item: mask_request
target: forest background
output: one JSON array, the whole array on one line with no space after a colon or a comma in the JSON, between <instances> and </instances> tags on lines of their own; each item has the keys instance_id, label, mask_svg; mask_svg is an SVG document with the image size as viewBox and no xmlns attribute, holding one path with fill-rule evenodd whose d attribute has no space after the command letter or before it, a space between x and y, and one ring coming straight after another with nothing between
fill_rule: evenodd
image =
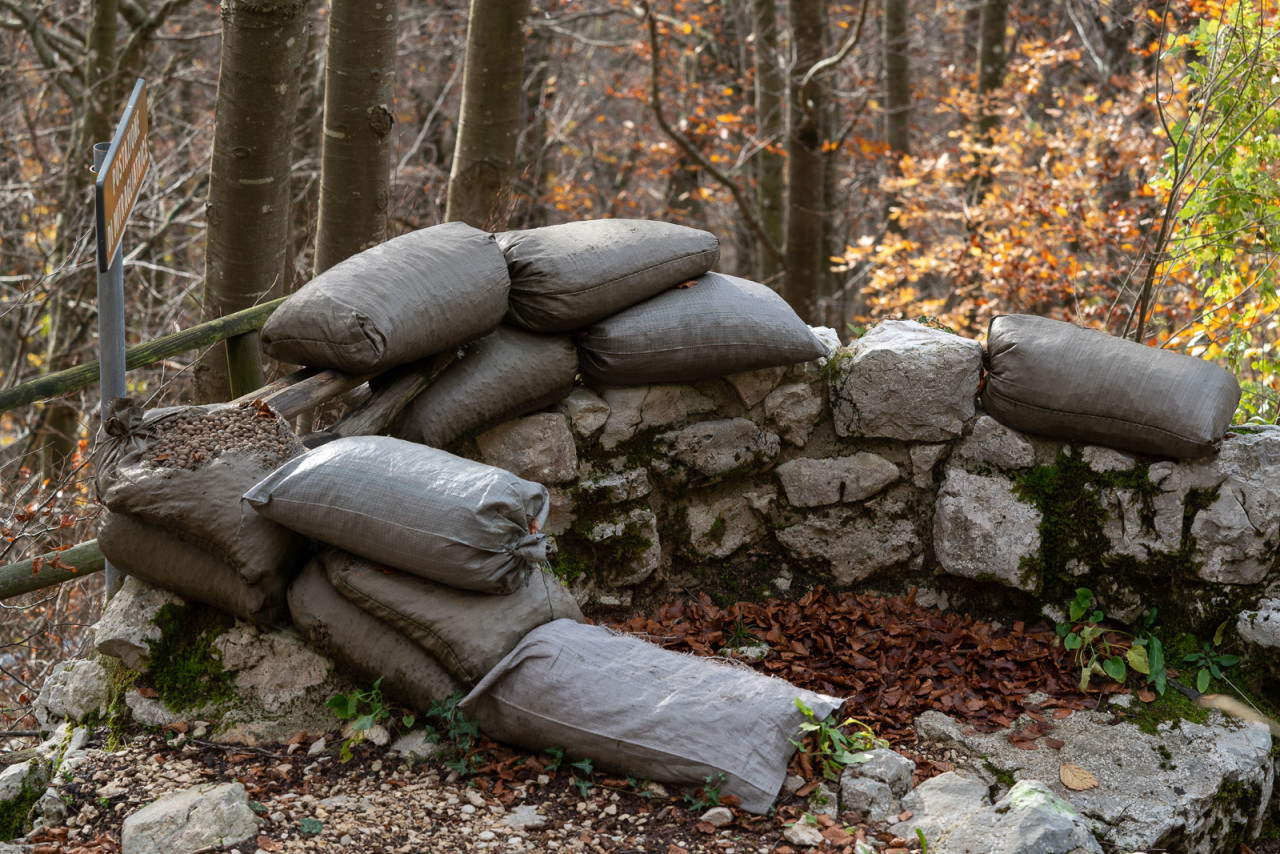
<instances>
[{"instance_id":1,"label":"forest background","mask_svg":"<svg viewBox=\"0 0 1280 854\"><path fill-rule=\"evenodd\" d=\"M1280 232L1280 36L1275 0L713 0L433 0L429 2L244 0L0 0L0 390L97 357L91 143L108 140L136 77L149 81L152 165L124 241L127 337L136 344L287 293L352 253L411 230L455 219L495 231L606 217L656 218L708 229L722 240L721 271L771 284L811 323L835 327L847 340L881 318L925 317L977 339L996 313L1028 313L1056 317L1225 364L1245 391L1237 418L1274 423L1280 415L1276 285ZM86 485L98 390L88 389L0 415L0 565L92 538L97 509ZM50 666L80 652L103 595L96 577L3 604L1 720L18 721ZM128 387L152 406L229 397L231 387L222 346L131 372Z\"/></svg>"}]
</instances>

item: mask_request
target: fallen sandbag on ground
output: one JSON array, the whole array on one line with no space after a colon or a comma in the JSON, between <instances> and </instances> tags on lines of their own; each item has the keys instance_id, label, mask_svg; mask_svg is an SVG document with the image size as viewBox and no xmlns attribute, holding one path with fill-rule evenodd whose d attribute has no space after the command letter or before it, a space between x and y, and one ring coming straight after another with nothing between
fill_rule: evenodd
<instances>
[{"instance_id":1,"label":"fallen sandbag on ground","mask_svg":"<svg viewBox=\"0 0 1280 854\"><path fill-rule=\"evenodd\" d=\"M828 350L779 295L764 285L717 273L706 273L691 286L672 289L588 327L579 339L581 372L599 382L616 385L704 380L751 370L812 360L828 355Z\"/></svg>"},{"instance_id":2,"label":"fallen sandbag on ground","mask_svg":"<svg viewBox=\"0 0 1280 854\"><path fill-rule=\"evenodd\" d=\"M280 361L359 374L380 371L441 352L494 330L506 312L509 283L506 262L492 235L456 221L412 232L350 257L309 281L273 313L260 332L265 351Z\"/></svg>"},{"instance_id":3,"label":"fallen sandbag on ground","mask_svg":"<svg viewBox=\"0 0 1280 854\"><path fill-rule=\"evenodd\" d=\"M389 437L359 436L332 441L289 461L246 492L243 499L263 515L302 534L369 559L452 587L504 594L522 586L538 564L546 561L545 535L540 532L549 512L549 496L545 486L521 479L504 470L462 458L437 449Z\"/></svg>"},{"instance_id":4,"label":"fallen sandbag on ground","mask_svg":"<svg viewBox=\"0 0 1280 854\"><path fill-rule=\"evenodd\" d=\"M988 332L989 374L980 398L986 412L1003 424L1025 432L1110 446L1138 453L1179 458L1198 458L1215 452L1229 425L1240 397L1239 384L1227 370L1203 360L1149 347L1061 321L1026 315L1001 315L992 319Z\"/></svg>"},{"instance_id":5,"label":"fallen sandbag on ground","mask_svg":"<svg viewBox=\"0 0 1280 854\"><path fill-rule=\"evenodd\" d=\"M303 570L288 591L288 605L295 626L312 644L370 684L381 678L380 688L387 697L423 711L465 688L439 662L419 645L344 598L332 588L319 561L314 559Z\"/></svg>"},{"instance_id":6,"label":"fallen sandbag on ground","mask_svg":"<svg viewBox=\"0 0 1280 854\"><path fill-rule=\"evenodd\" d=\"M485 735L538 752L559 744L569 756L589 758L604 770L665 782L696 784L723 773L722 794L738 795L742 808L760 814L770 809L782 784L800 724L807 720L795 702L799 698L819 721L839 708L844 700L807 691L740 665L671 652L632 636L616 634L604 628L561 619L535 629L466 696L458 707L476 718Z\"/></svg>"},{"instance_id":7,"label":"fallen sandbag on ground","mask_svg":"<svg viewBox=\"0 0 1280 854\"><path fill-rule=\"evenodd\" d=\"M512 285L506 322L533 331L546 333L572 331L613 314L711 270L719 260L719 240L709 232L665 222L628 219L605 219L568 223L529 230L500 233L495 237L507 260Z\"/></svg>"},{"instance_id":8,"label":"fallen sandbag on ground","mask_svg":"<svg viewBox=\"0 0 1280 854\"><path fill-rule=\"evenodd\" d=\"M443 449L471 433L546 407L566 397L572 391L578 368L577 352L569 336L541 335L503 325L492 333L467 345L433 383L415 397L395 424L392 435Z\"/></svg>"},{"instance_id":9,"label":"fallen sandbag on ground","mask_svg":"<svg viewBox=\"0 0 1280 854\"><path fill-rule=\"evenodd\" d=\"M436 658L469 689L501 660L531 629L559 618L581 622L583 618L576 601L548 569L537 569L523 586L505 595L464 591L384 567L340 550L330 550L320 557L331 585L345 598L419 644Z\"/></svg>"},{"instance_id":10,"label":"fallen sandbag on ground","mask_svg":"<svg viewBox=\"0 0 1280 854\"><path fill-rule=\"evenodd\" d=\"M271 470L305 450L285 420L265 406L220 404L152 410L105 448L96 480L98 498L112 513L133 515L204 551L239 573L245 583L252 585L280 572L304 542L297 534L241 505L240 496Z\"/></svg>"},{"instance_id":11,"label":"fallen sandbag on ground","mask_svg":"<svg viewBox=\"0 0 1280 854\"><path fill-rule=\"evenodd\" d=\"M285 597L291 574L283 571L265 575L255 583L249 583L233 568L201 549L174 536L161 528L129 515L107 512L102 517L97 540L105 558L125 574L135 576L151 585L171 591L187 599L215 607L243 620L261 625L274 626L286 625L289 621Z\"/></svg>"}]
</instances>

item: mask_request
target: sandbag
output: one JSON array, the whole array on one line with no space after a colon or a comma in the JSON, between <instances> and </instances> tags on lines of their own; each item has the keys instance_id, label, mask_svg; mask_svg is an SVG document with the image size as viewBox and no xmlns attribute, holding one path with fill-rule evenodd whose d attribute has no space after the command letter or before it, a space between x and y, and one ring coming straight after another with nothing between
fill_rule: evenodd
<instances>
[{"instance_id":1,"label":"sandbag","mask_svg":"<svg viewBox=\"0 0 1280 854\"><path fill-rule=\"evenodd\" d=\"M568 396L572 389L578 369L577 353L570 337L541 335L502 325L492 333L465 346L455 361L429 386L412 401L391 431L394 436L440 448L446 447L471 433L544 408Z\"/></svg>"},{"instance_id":2,"label":"sandbag","mask_svg":"<svg viewBox=\"0 0 1280 854\"><path fill-rule=\"evenodd\" d=\"M532 331L548 333L570 331L609 316L712 269L719 260L719 240L709 232L665 222L624 219L605 219L574 222L522 231L502 232L495 237L507 260L511 286L506 322Z\"/></svg>"},{"instance_id":3,"label":"sandbag","mask_svg":"<svg viewBox=\"0 0 1280 854\"><path fill-rule=\"evenodd\" d=\"M486 334L497 326L506 311L509 283L505 258L490 234L455 221L406 234L344 260L311 280L277 308L261 330L262 347L273 357L284 362L356 373L376 372L437 353Z\"/></svg>"},{"instance_id":4,"label":"sandbag","mask_svg":"<svg viewBox=\"0 0 1280 854\"><path fill-rule=\"evenodd\" d=\"M690 287L670 290L588 327L578 340L582 373L602 383L617 385L704 380L765 367L787 365L827 356L828 350L780 296L764 285L717 273L706 273Z\"/></svg>"},{"instance_id":5,"label":"sandbag","mask_svg":"<svg viewBox=\"0 0 1280 854\"><path fill-rule=\"evenodd\" d=\"M540 532L550 510L548 489L500 469L407 441L381 436L357 436L332 441L289 461L246 492L244 499L262 515L305 535L369 559L453 587L503 594L521 587L537 564L546 560L545 535Z\"/></svg>"},{"instance_id":6,"label":"sandbag","mask_svg":"<svg viewBox=\"0 0 1280 854\"><path fill-rule=\"evenodd\" d=\"M345 599L331 587L319 562L311 561L288 590L288 606L295 626L310 643L357 675L368 686L381 677L380 689L386 697L424 711L465 688L443 666L419 645Z\"/></svg>"},{"instance_id":7,"label":"sandbag","mask_svg":"<svg viewBox=\"0 0 1280 854\"><path fill-rule=\"evenodd\" d=\"M495 666L531 629L559 618L581 622L583 618L575 599L548 569L536 570L522 587L503 596L460 590L381 566L339 550L329 550L321 558L331 585L345 598L419 644L441 662L452 675L470 688Z\"/></svg>"},{"instance_id":8,"label":"sandbag","mask_svg":"<svg viewBox=\"0 0 1280 854\"><path fill-rule=\"evenodd\" d=\"M629 635L616 634L604 628L561 619L535 629L466 696L458 707L476 718L484 734L537 752L559 744L569 756L591 758L598 767L618 773L665 782L695 784L723 772L722 793L739 796L742 808L758 814L769 810L782 784L803 716L794 701L800 698L820 720L842 706L843 700L805 690L740 665L672 652Z\"/></svg>"},{"instance_id":9,"label":"sandbag","mask_svg":"<svg viewBox=\"0 0 1280 854\"><path fill-rule=\"evenodd\" d=\"M111 511L136 516L205 551L238 572L246 583L255 584L278 571L304 543L303 538L241 504L240 496L275 467L305 450L287 422L267 406L220 404L159 409L147 413L107 450L95 479L99 500Z\"/></svg>"},{"instance_id":10,"label":"sandbag","mask_svg":"<svg viewBox=\"0 0 1280 854\"><path fill-rule=\"evenodd\" d=\"M1225 369L1203 360L1147 346L1060 321L1025 315L1000 315L989 324L987 348L989 373L980 399L985 410L998 421L1017 430L1067 440L1100 444L1141 454L1189 459L1215 453L1235 412L1241 393L1236 379Z\"/></svg>"},{"instance_id":11,"label":"sandbag","mask_svg":"<svg viewBox=\"0 0 1280 854\"><path fill-rule=\"evenodd\" d=\"M285 597L291 573L283 571L265 575L258 583L248 584L240 573L203 550L172 535L159 527L127 514L108 512L103 515L97 541L105 558L126 575L135 576L153 586L171 591L187 599L212 606L248 622L273 627L289 624Z\"/></svg>"}]
</instances>

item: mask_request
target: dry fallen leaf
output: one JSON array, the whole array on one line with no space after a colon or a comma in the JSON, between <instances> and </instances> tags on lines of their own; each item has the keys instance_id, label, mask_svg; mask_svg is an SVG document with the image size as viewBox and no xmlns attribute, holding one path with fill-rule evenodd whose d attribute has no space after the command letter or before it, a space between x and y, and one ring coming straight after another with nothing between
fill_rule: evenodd
<instances>
[{"instance_id":1,"label":"dry fallen leaf","mask_svg":"<svg viewBox=\"0 0 1280 854\"><path fill-rule=\"evenodd\" d=\"M1067 763L1060 765L1060 780L1070 791L1084 791L1097 787L1099 783L1098 779L1092 773L1078 765Z\"/></svg>"}]
</instances>

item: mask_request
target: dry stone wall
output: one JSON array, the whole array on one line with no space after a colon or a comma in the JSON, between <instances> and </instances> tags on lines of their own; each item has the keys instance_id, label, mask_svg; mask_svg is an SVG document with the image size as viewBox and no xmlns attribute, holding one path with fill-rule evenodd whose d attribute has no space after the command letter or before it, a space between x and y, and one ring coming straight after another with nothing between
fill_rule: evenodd
<instances>
[{"instance_id":1,"label":"dry stone wall","mask_svg":"<svg viewBox=\"0 0 1280 854\"><path fill-rule=\"evenodd\" d=\"M919 586L918 596L1025 615L1038 610L1058 619L1077 586L1091 587L1110 617L1131 621L1157 606L1162 625L1199 634L1235 617L1246 640L1280 655L1272 624L1280 591L1280 429L1241 427L1229 434L1217 455L1192 462L1138 457L1100 446L1082 446L1021 434L986 416L976 404L983 356L979 343L913 322L887 321L825 360L690 384L579 388L554 408L491 428L455 450L546 484L553 495L553 564L588 608L637 609L680 588L744 598L767 595L796 581L897 591Z\"/></svg>"}]
</instances>

